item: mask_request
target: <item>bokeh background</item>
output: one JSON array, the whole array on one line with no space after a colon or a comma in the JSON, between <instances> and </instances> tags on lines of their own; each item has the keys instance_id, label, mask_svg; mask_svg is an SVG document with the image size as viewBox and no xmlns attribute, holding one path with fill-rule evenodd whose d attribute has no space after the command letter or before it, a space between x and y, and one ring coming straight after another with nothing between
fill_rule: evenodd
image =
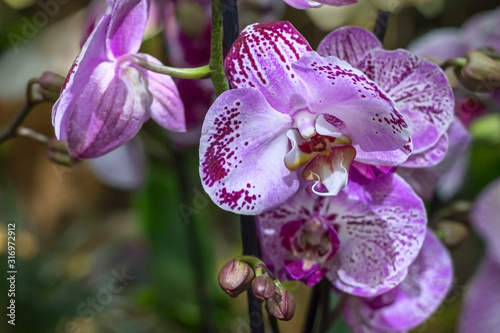
<instances>
[{"instance_id":1,"label":"bokeh background","mask_svg":"<svg viewBox=\"0 0 500 333\"><path fill-rule=\"evenodd\" d=\"M139 136L147 160L143 163L138 154L131 172L137 176L131 189L120 189L102 182L88 161L68 167L50 162L46 145L24 138L12 139L0 146L0 307L0 332L62 333L143 332L249 332L245 295L230 300L217 285L218 270L227 261L241 253L241 246L238 217L217 208L204 193L199 180L197 146L185 143L152 123L146 123ZM89 1L0 0L0 126L4 126L24 103L27 81L47 70L65 76L78 51ZM341 25L356 25L372 30L378 8L392 10L384 46L389 49L407 46L414 39L433 29L448 26L458 27L468 18L481 11L494 9L499 3L495 0L413 0L361 0L357 5L340 9L325 8L302 11L284 6L280 0L243 0L240 18L242 26L271 16L290 21L308 39L314 48L328 32ZM459 200L471 203L483 187L500 175L500 123L497 118L481 122L474 127L469 171L460 190L451 201L434 200L428 204L430 219L434 223ZM456 275L454 286L444 304L431 319L414 332L453 333L467 283L482 257L484 243L472 232L460 247L452 250ZM5 310L8 302L6 277L7 265L6 225L16 223L17 278L16 283L16 326L7 325ZM51 104L47 102L36 106L23 125L50 137L54 136L51 120ZM296 283L292 290L297 299L297 315L291 322L279 324L283 332L301 332L308 302L309 288ZM161 32L155 31L144 44L142 48L168 64L169 58ZM349 332L344 323L339 322L334 332ZM110 169L118 174L124 165L113 164ZM47 3L57 4L57 10L47 11ZM121 276L121 285L114 282L117 276Z\"/></svg>"}]
</instances>

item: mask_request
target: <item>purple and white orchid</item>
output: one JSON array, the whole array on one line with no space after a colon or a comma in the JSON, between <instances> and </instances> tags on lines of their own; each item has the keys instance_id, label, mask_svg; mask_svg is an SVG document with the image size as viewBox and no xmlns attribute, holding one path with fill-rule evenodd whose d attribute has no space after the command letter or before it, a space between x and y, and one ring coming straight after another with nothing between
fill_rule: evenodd
<instances>
[{"instance_id":1,"label":"purple and white orchid","mask_svg":"<svg viewBox=\"0 0 500 333\"><path fill-rule=\"evenodd\" d=\"M406 161L412 149L407 121L384 91L364 74L347 63L335 57L322 57L312 50L306 40L287 22L255 24L246 28L234 43L225 61L226 72L233 89L224 93L217 99L208 112L203 126L200 147L200 172L204 187L214 202L224 209L245 214L257 214L281 205L298 190L301 180L314 180L313 192L319 195L335 195L346 186L349 167L353 160L369 164L395 166Z\"/></svg>"},{"instance_id":2,"label":"purple and white orchid","mask_svg":"<svg viewBox=\"0 0 500 333\"><path fill-rule=\"evenodd\" d=\"M412 155L401 166L412 168L419 168L432 166L438 163L444 158L448 143L447 131L453 119L454 103L453 93L445 75L439 67L423 58L401 49L390 51L384 50L379 40L369 31L355 27L343 27L334 31L325 37L318 47L318 53L324 56L335 56L348 62L354 67L362 71L382 89L395 103L397 109L408 119L413 145Z\"/></svg>"},{"instance_id":3,"label":"purple and white orchid","mask_svg":"<svg viewBox=\"0 0 500 333\"><path fill-rule=\"evenodd\" d=\"M376 297L366 298L351 296L348 299L343 311L344 317L354 333L405 333L427 320L434 312L445 298L451 286L453 278L453 271L451 258L447 250L432 232L428 230L421 251L413 263L409 266L406 278L396 287Z\"/></svg>"},{"instance_id":4,"label":"purple and white orchid","mask_svg":"<svg viewBox=\"0 0 500 333\"><path fill-rule=\"evenodd\" d=\"M173 131L184 131L185 127L183 106L174 83L170 77L147 71L134 63L133 56L142 57L151 62L160 63L154 58L145 54L138 54L148 19L149 1L143 0L115 1L110 14L105 14L87 40L69 72L59 98L53 109L53 122L57 138L68 142L68 150L73 158L91 158L104 155L131 139L139 130L144 122L151 117L162 126Z\"/></svg>"},{"instance_id":5,"label":"purple and white orchid","mask_svg":"<svg viewBox=\"0 0 500 333\"><path fill-rule=\"evenodd\" d=\"M351 294L367 297L376 296L393 288L405 278L408 266L414 261L423 243L426 229L426 214L422 201L398 175L390 173L369 181L363 177L354 173L347 187L336 196L326 197L313 195L308 187L303 189L283 205L276 209L257 216L257 222L263 260L279 279L300 280L309 285L313 285L326 276L336 288Z\"/></svg>"}]
</instances>

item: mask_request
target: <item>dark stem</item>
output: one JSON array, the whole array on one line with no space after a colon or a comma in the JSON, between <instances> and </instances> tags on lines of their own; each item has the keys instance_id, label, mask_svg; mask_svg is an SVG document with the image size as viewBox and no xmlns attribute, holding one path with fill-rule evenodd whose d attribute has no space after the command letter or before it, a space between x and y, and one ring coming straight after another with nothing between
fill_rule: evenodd
<instances>
[{"instance_id":1,"label":"dark stem","mask_svg":"<svg viewBox=\"0 0 500 333\"><path fill-rule=\"evenodd\" d=\"M243 252L244 255L252 255L260 258L260 251L258 237L256 232L255 217L253 216L241 215L240 217ZM262 312L262 306L253 293L252 289L250 288L247 293L248 301L249 321L250 323L251 333L264 333L264 320Z\"/></svg>"},{"instance_id":2,"label":"dark stem","mask_svg":"<svg viewBox=\"0 0 500 333\"><path fill-rule=\"evenodd\" d=\"M317 332L322 333L326 332L333 322L330 322L329 319L330 292L330 281L323 277L319 284L320 293L319 308L318 328Z\"/></svg>"},{"instance_id":3,"label":"dark stem","mask_svg":"<svg viewBox=\"0 0 500 333\"><path fill-rule=\"evenodd\" d=\"M233 43L238 36L239 32L237 5L237 0L222 0L222 16L224 55L228 52ZM255 217L251 216L241 215L240 217L243 254L260 257L260 251L255 222ZM251 288L247 291L248 301L248 305L251 333L264 333L264 320L262 312L262 307L260 303L255 297Z\"/></svg>"},{"instance_id":4,"label":"dark stem","mask_svg":"<svg viewBox=\"0 0 500 333\"><path fill-rule=\"evenodd\" d=\"M310 299L308 312L303 332L306 333L312 333L314 328L314 325L316 318L319 303L320 295L320 284L316 284L313 288Z\"/></svg>"},{"instance_id":5,"label":"dark stem","mask_svg":"<svg viewBox=\"0 0 500 333\"><path fill-rule=\"evenodd\" d=\"M340 293L338 302L333 310L328 314L327 319L327 328L333 325L338 318L339 318L346 303L349 296L345 293Z\"/></svg>"},{"instance_id":6,"label":"dark stem","mask_svg":"<svg viewBox=\"0 0 500 333\"><path fill-rule=\"evenodd\" d=\"M388 24L389 22L391 13L389 11L379 10L378 9L376 20L375 22L374 33L378 39L382 42L383 42Z\"/></svg>"},{"instance_id":7,"label":"dark stem","mask_svg":"<svg viewBox=\"0 0 500 333\"><path fill-rule=\"evenodd\" d=\"M273 333L279 333L279 329L277 319L273 316L269 316L269 320L271 327Z\"/></svg>"},{"instance_id":8,"label":"dark stem","mask_svg":"<svg viewBox=\"0 0 500 333\"><path fill-rule=\"evenodd\" d=\"M26 102L23 106L17 113L10 123L6 126L0 130L0 144L1 144L11 138L17 136L17 130L34 106L43 100L37 100L32 97L32 88L34 84L38 83L38 79L33 79L28 82L27 86L26 97Z\"/></svg>"}]
</instances>

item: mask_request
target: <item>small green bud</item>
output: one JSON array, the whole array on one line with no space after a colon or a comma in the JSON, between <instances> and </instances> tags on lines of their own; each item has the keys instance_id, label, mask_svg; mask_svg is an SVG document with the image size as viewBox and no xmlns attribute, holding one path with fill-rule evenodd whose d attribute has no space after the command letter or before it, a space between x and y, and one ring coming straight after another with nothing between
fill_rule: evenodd
<instances>
[{"instance_id":1,"label":"small green bud","mask_svg":"<svg viewBox=\"0 0 500 333\"><path fill-rule=\"evenodd\" d=\"M257 299L262 302L274 296L276 292L276 286L272 278L266 275L260 275L255 278L252 283L252 288L255 295Z\"/></svg>"},{"instance_id":2,"label":"small green bud","mask_svg":"<svg viewBox=\"0 0 500 333\"><path fill-rule=\"evenodd\" d=\"M469 230L466 225L460 222L452 220L441 220L436 226L436 233L445 245L450 248L456 248L462 244L469 236Z\"/></svg>"},{"instance_id":3,"label":"small green bud","mask_svg":"<svg viewBox=\"0 0 500 333\"><path fill-rule=\"evenodd\" d=\"M270 314L278 319L285 321L288 321L292 319L295 311L296 303L294 298L288 290L282 288L281 292L278 292L272 297L267 300L267 309Z\"/></svg>"},{"instance_id":4,"label":"small green bud","mask_svg":"<svg viewBox=\"0 0 500 333\"><path fill-rule=\"evenodd\" d=\"M230 296L234 298L249 288L255 276L254 272L250 265L244 262L240 261L236 259L232 259L222 267L218 278L220 287Z\"/></svg>"}]
</instances>

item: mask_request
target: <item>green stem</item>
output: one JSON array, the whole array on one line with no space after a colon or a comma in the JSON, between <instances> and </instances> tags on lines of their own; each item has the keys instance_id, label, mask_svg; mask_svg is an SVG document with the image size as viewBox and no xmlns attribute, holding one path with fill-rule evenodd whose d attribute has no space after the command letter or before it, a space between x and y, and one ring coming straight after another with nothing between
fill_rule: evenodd
<instances>
[{"instance_id":1,"label":"green stem","mask_svg":"<svg viewBox=\"0 0 500 333\"><path fill-rule=\"evenodd\" d=\"M211 43L211 53L209 66L212 71L211 77L217 96L219 95L228 89L227 82L224 70L223 57L222 28L222 6L220 0L212 0L212 20Z\"/></svg>"},{"instance_id":2,"label":"green stem","mask_svg":"<svg viewBox=\"0 0 500 333\"><path fill-rule=\"evenodd\" d=\"M188 79L201 79L210 76L211 72L209 65L193 68L179 68L166 66L159 64L152 63L145 59L140 57L135 56L131 56L134 63L143 68L150 71L161 74L169 75L173 77Z\"/></svg>"}]
</instances>

